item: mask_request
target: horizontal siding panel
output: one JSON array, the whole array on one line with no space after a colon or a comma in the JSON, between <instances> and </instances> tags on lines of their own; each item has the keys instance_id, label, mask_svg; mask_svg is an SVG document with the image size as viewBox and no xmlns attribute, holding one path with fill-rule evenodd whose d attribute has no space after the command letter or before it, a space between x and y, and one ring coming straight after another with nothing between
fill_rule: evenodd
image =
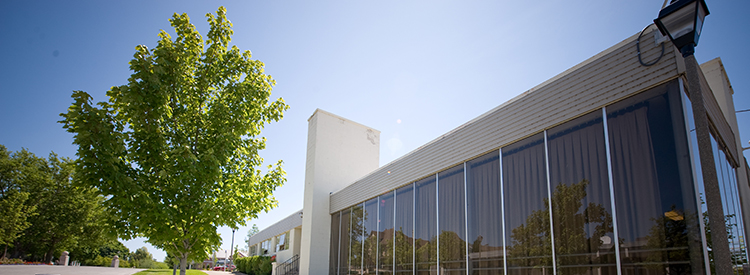
<instances>
[{"instance_id":1,"label":"horizontal siding panel","mask_svg":"<svg viewBox=\"0 0 750 275\"><path fill-rule=\"evenodd\" d=\"M635 41L637 37L633 36L605 51L506 102L501 105L422 146L402 157L380 168L331 196L329 212L333 213L386 192L449 168L470 159L579 116L626 97L675 78L678 74L676 62L671 44L666 44L664 55L656 65L649 67L641 66L636 56ZM656 60L662 49L654 44L650 34L646 34L642 43L644 60Z\"/></svg>"},{"instance_id":2,"label":"horizontal siding panel","mask_svg":"<svg viewBox=\"0 0 750 275\"><path fill-rule=\"evenodd\" d=\"M259 243L302 225L302 210L301 210L294 213L278 222L259 232L249 238L248 242L248 246L252 246Z\"/></svg>"}]
</instances>

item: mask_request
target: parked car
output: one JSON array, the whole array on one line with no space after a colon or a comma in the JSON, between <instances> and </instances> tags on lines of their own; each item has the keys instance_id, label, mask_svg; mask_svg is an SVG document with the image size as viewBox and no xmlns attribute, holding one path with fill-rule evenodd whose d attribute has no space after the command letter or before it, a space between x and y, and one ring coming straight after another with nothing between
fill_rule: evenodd
<instances>
[{"instance_id":1,"label":"parked car","mask_svg":"<svg viewBox=\"0 0 750 275\"><path fill-rule=\"evenodd\" d=\"M214 271L225 271L225 269L233 270L237 268L236 267L234 264L230 264L230 265L225 267L224 265L218 265L213 268Z\"/></svg>"}]
</instances>

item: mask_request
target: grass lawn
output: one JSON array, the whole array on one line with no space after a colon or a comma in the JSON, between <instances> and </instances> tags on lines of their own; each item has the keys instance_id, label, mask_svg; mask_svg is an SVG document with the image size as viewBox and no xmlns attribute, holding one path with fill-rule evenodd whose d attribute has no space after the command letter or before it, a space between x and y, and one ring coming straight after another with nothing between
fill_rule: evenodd
<instances>
[{"instance_id":1,"label":"grass lawn","mask_svg":"<svg viewBox=\"0 0 750 275\"><path fill-rule=\"evenodd\" d=\"M148 270L143 271L133 274L136 275L172 275L173 270L171 269L150 269ZM185 271L187 275L207 275L203 271L189 269ZM178 269L177 274L179 274L179 270Z\"/></svg>"}]
</instances>

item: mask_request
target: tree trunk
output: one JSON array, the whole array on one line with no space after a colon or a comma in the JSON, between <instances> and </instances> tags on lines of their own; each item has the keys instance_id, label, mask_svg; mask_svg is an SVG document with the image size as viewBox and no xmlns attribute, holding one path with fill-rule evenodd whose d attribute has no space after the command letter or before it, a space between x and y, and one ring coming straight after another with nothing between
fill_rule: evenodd
<instances>
[{"instance_id":1,"label":"tree trunk","mask_svg":"<svg viewBox=\"0 0 750 275\"><path fill-rule=\"evenodd\" d=\"M187 260L188 254L189 253L182 253L182 257L180 257L180 275L186 275Z\"/></svg>"}]
</instances>

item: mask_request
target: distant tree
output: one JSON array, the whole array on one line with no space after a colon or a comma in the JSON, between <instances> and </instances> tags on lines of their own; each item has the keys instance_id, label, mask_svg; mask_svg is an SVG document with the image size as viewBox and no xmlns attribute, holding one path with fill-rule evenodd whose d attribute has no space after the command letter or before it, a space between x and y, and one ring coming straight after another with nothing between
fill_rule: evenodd
<instances>
[{"instance_id":1,"label":"distant tree","mask_svg":"<svg viewBox=\"0 0 750 275\"><path fill-rule=\"evenodd\" d=\"M245 242L245 251L249 251L249 241L251 237L259 232L259 229L256 224L252 224L254 225L248 230L247 235L244 242Z\"/></svg>"},{"instance_id":2,"label":"distant tree","mask_svg":"<svg viewBox=\"0 0 750 275\"><path fill-rule=\"evenodd\" d=\"M48 262L58 255L65 249L73 249L76 245L98 238L103 231L101 203L103 199L92 188L75 186L72 183L74 165L72 159L60 158L52 152L47 159L36 156L25 149L11 154L2 146L0 152L0 183L2 187L0 193L0 204L8 204L0 208L0 212L9 211L13 214L3 214L2 232L16 231L22 227L27 227L20 233L16 233L16 239L11 243L6 241L4 245L13 247L12 256Z\"/></svg>"},{"instance_id":3,"label":"distant tree","mask_svg":"<svg viewBox=\"0 0 750 275\"><path fill-rule=\"evenodd\" d=\"M280 120L288 108L282 99L269 101L274 80L264 73L264 63L251 59L250 51L241 52L236 46L228 47L233 32L224 7L220 7L215 14L207 14L210 29L205 40L196 30L186 14L174 14L170 21L177 36L174 41L166 31L160 32L157 46L150 50L143 46L138 46L129 67L133 72L126 85L113 87L107 93L109 101L93 104L91 95L81 91L73 91L73 103L61 122L68 131L74 133L74 143L78 145L77 180L85 186L94 187L105 196L110 221L119 235L126 239L142 235L153 245L177 256L180 260L180 274L184 275L189 259L202 260L210 250L216 250L221 242L217 226L236 227L257 216L260 211L267 211L278 204L271 193L286 180L281 163L262 169L263 160L258 153L265 148L266 138L259 136L265 124Z\"/></svg>"}]
</instances>

